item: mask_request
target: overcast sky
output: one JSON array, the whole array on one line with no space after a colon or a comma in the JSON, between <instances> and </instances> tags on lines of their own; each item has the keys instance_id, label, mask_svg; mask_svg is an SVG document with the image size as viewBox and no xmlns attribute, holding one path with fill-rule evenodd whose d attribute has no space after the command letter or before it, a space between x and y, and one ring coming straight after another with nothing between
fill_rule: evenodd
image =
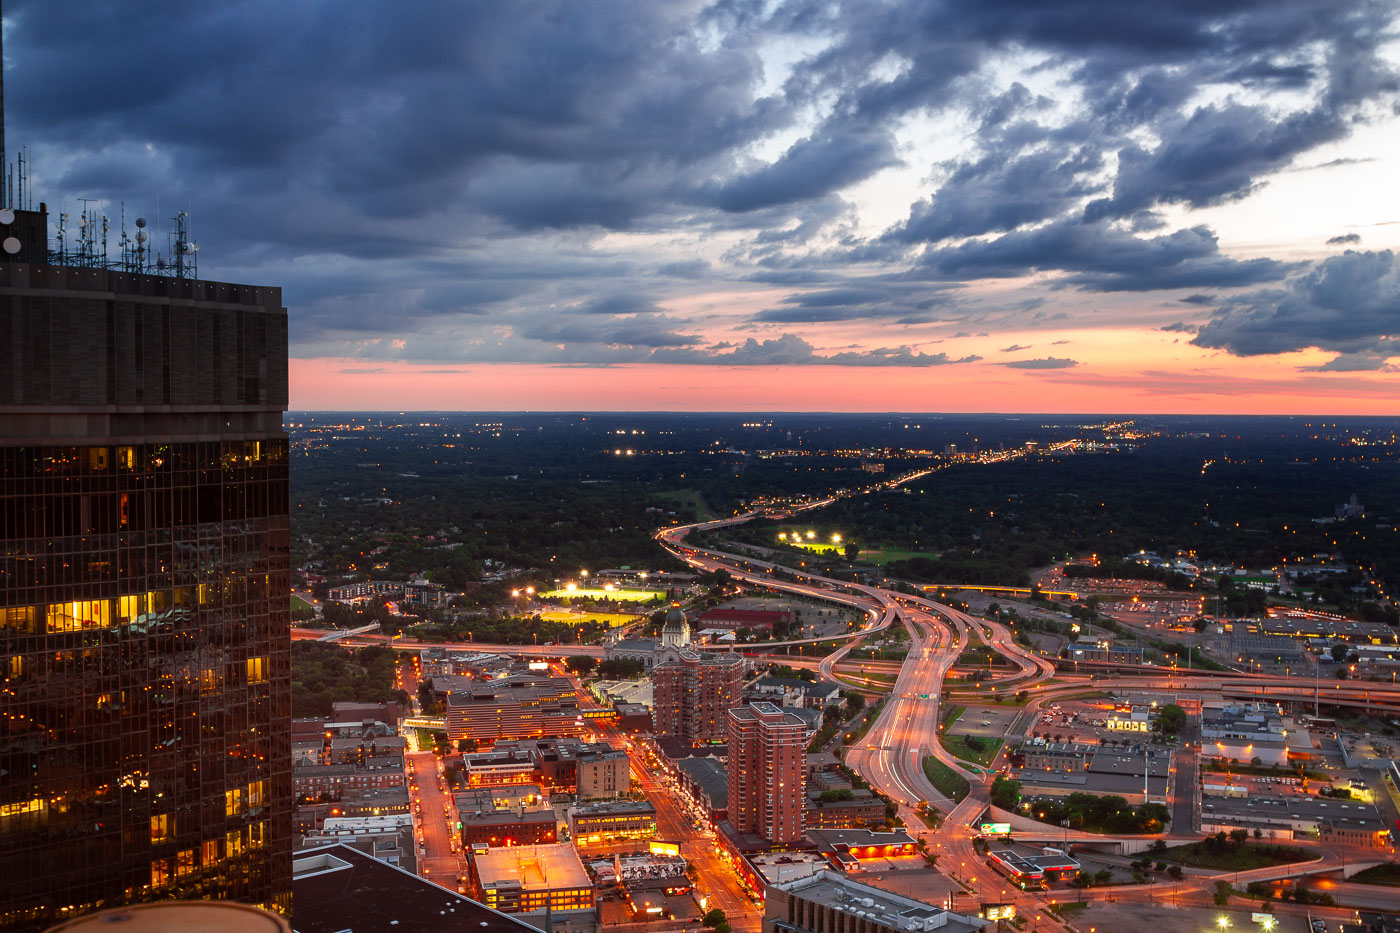
<instances>
[{"instance_id":1,"label":"overcast sky","mask_svg":"<svg viewBox=\"0 0 1400 933\"><path fill-rule=\"evenodd\" d=\"M204 279L281 285L291 318L293 408L911 410L1400 413L1400 165L1400 16L1390 0L888 0L761 2L469 2L7 0L4 9L8 148L30 147L32 190L55 210L80 211L82 197L168 227L175 210L189 210Z\"/></svg>"}]
</instances>

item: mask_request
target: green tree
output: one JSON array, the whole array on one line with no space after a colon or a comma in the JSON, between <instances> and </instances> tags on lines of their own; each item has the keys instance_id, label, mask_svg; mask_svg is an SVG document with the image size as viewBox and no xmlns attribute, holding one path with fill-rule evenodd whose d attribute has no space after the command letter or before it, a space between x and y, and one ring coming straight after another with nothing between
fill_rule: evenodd
<instances>
[{"instance_id":1,"label":"green tree","mask_svg":"<svg viewBox=\"0 0 1400 933\"><path fill-rule=\"evenodd\" d=\"M577 655L575 656L569 656L566 661L566 665L568 669L581 676L586 676L594 670L598 664L597 659L590 656Z\"/></svg>"},{"instance_id":2,"label":"green tree","mask_svg":"<svg viewBox=\"0 0 1400 933\"><path fill-rule=\"evenodd\" d=\"M702 918L702 923L705 927L716 928L720 924L726 922L726 914L722 909L716 908L712 908L705 913Z\"/></svg>"},{"instance_id":3,"label":"green tree","mask_svg":"<svg viewBox=\"0 0 1400 933\"><path fill-rule=\"evenodd\" d=\"M1232 887L1230 882L1222 880L1215 883L1214 899L1215 905L1223 907L1228 906L1232 893Z\"/></svg>"},{"instance_id":4,"label":"green tree","mask_svg":"<svg viewBox=\"0 0 1400 933\"><path fill-rule=\"evenodd\" d=\"M1163 734L1170 735L1178 734L1186 725L1187 717L1183 708L1174 703L1165 705L1161 710L1158 719L1158 728Z\"/></svg>"},{"instance_id":5,"label":"green tree","mask_svg":"<svg viewBox=\"0 0 1400 933\"><path fill-rule=\"evenodd\" d=\"M1330 653L1333 661L1339 663L1344 662L1350 649L1349 645L1343 642L1334 643L1330 648Z\"/></svg>"},{"instance_id":6,"label":"green tree","mask_svg":"<svg viewBox=\"0 0 1400 933\"><path fill-rule=\"evenodd\" d=\"M846 543L843 550L846 561L855 562L861 552L861 547L858 542L852 540Z\"/></svg>"},{"instance_id":7,"label":"green tree","mask_svg":"<svg viewBox=\"0 0 1400 933\"><path fill-rule=\"evenodd\" d=\"M1006 810L1014 810L1020 801L1021 781L999 776L993 782L990 791L990 800L993 805Z\"/></svg>"}]
</instances>

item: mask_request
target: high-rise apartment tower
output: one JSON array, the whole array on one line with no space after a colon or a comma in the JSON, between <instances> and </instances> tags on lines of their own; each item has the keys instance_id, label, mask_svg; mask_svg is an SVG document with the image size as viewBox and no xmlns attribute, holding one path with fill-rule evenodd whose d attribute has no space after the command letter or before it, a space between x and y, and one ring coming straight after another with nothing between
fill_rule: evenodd
<instances>
[{"instance_id":1,"label":"high-rise apartment tower","mask_svg":"<svg viewBox=\"0 0 1400 933\"><path fill-rule=\"evenodd\" d=\"M801 719L768 701L728 710L728 820L737 833L757 835L773 845L784 845L799 842L804 838L805 766L805 724Z\"/></svg>"},{"instance_id":2,"label":"high-rise apartment tower","mask_svg":"<svg viewBox=\"0 0 1400 933\"><path fill-rule=\"evenodd\" d=\"M0 931L39 929L58 919L127 903L170 898L231 899L288 909L291 891L288 450L282 419L287 403L287 317L278 288L227 284L137 271L48 253L46 210L0 213L0 279Z\"/></svg>"},{"instance_id":3,"label":"high-rise apartment tower","mask_svg":"<svg viewBox=\"0 0 1400 933\"><path fill-rule=\"evenodd\" d=\"M725 712L741 703L745 661L742 655L731 653L701 653L687 647L672 652L671 659L654 667L650 675L653 686L653 716L656 735L678 736L690 742L722 742L727 738Z\"/></svg>"}]
</instances>

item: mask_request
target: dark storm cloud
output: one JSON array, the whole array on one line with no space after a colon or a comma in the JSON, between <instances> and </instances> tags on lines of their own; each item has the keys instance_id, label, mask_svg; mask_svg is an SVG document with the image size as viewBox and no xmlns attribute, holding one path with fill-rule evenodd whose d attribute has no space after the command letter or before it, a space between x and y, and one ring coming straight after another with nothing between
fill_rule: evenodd
<instances>
[{"instance_id":1,"label":"dark storm cloud","mask_svg":"<svg viewBox=\"0 0 1400 933\"><path fill-rule=\"evenodd\" d=\"M1326 241L1326 245L1353 245L1361 243L1361 236L1354 232L1343 235L1333 236Z\"/></svg>"},{"instance_id":2,"label":"dark storm cloud","mask_svg":"<svg viewBox=\"0 0 1400 933\"><path fill-rule=\"evenodd\" d=\"M763 340L751 338L739 345L719 344L703 349L657 350L650 355L649 361L686 364L714 364L748 366L831 365L873 367L930 367L976 362L982 358L974 355L954 359L944 353L928 354L908 346L874 349L867 351L845 351L834 354L819 354L809 342L797 335L784 334L778 338Z\"/></svg>"},{"instance_id":3,"label":"dark storm cloud","mask_svg":"<svg viewBox=\"0 0 1400 933\"><path fill-rule=\"evenodd\" d=\"M592 315L626 315L648 313L657 311L656 305L651 301L634 293L617 293L592 299L572 309L576 313Z\"/></svg>"},{"instance_id":4,"label":"dark storm cloud","mask_svg":"<svg viewBox=\"0 0 1400 933\"><path fill-rule=\"evenodd\" d=\"M12 0L6 5L10 139L35 148L34 181L58 210L95 196L158 219L189 206L210 277L284 284L295 349L362 343L412 330L406 346L430 359L449 333L483 358L615 362L671 354L677 362L743 363L743 358L867 365L940 365L955 361L905 348L823 355L802 335L717 349L698 323L658 311L671 298L738 282L811 291L770 301L748 324L929 323L950 312L947 290L969 280L1044 274L1057 286L1096 291L1259 288L1299 269L1271 259L1233 260L1204 226L1166 229L1166 213L1247 198L1277 172L1349 164L1301 165L1311 151L1390 111L1400 85L1380 47L1395 34L1395 5L1381 0L944 0L780 0L669 4L640 0L514 4L441 0L389 5L352 0L218 4ZM897 165L926 180L888 215L903 218L879 236L863 233L852 188ZM1244 322L1268 303L1260 292L1244 304L1225 300L1205 332L1233 351L1265 344ZM967 135L931 165L899 133L932 118ZM1007 66L1021 67L1022 84L1003 79ZM1304 275L1281 289L1294 301Z\"/></svg>"},{"instance_id":5,"label":"dark storm cloud","mask_svg":"<svg viewBox=\"0 0 1400 933\"><path fill-rule=\"evenodd\" d=\"M1351 251L1330 257L1303 274L1289 280L1281 288L1245 294L1223 304L1204 325L1192 342L1200 347L1222 349L1239 356L1275 354L1311 348L1335 352L1351 359L1348 368L1357 369L1354 361L1367 358L1380 361L1400 353L1400 263L1393 251L1369 252Z\"/></svg>"},{"instance_id":6,"label":"dark storm cloud","mask_svg":"<svg viewBox=\"0 0 1400 933\"><path fill-rule=\"evenodd\" d=\"M839 133L824 139L807 138L794 145L775 162L755 171L734 177L712 193L714 203L726 212L741 212L820 197L865 178L896 162L891 138L887 132L860 132L849 134Z\"/></svg>"},{"instance_id":7,"label":"dark storm cloud","mask_svg":"<svg viewBox=\"0 0 1400 933\"><path fill-rule=\"evenodd\" d=\"M1194 334L1199 332L1200 328L1199 324L1177 321L1162 326L1158 329L1165 332L1180 333L1189 333Z\"/></svg>"},{"instance_id":8,"label":"dark storm cloud","mask_svg":"<svg viewBox=\"0 0 1400 933\"><path fill-rule=\"evenodd\" d=\"M937 310L951 308L953 301L951 290L944 286L889 278L854 281L844 286L795 294L782 299L783 307L766 309L754 315L753 321L763 323L799 323L834 322L867 318L891 319L896 323L924 323L937 319Z\"/></svg>"},{"instance_id":9,"label":"dark storm cloud","mask_svg":"<svg viewBox=\"0 0 1400 933\"><path fill-rule=\"evenodd\" d=\"M1220 254L1216 236L1205 227L1194 227L1150 238L1138 237L1103 223L1088 224L1070 220L1030 230L1008 233L988 241L971 241L957 246L927 251L919 260L918 271L933 278L948 280L1021 276L1034 271L1068 272L1061 282L1097 291L1145 290L1197 287L1230 287L1251 285L1280 278L1290 267L1272 259L1232 260Z\"/></svg>"},{"instance_id":10,"label":"dark storm cloud","mask_svg":"<svg viewBox=\"0 0 1400 933\"><path fill-rule=\"evenodd\" d=\"M524 319L518 327L518 336L550 343L574 344L578 343L633 347L681 347L694 346L704 341L697 335L683 334L676 330L677 322L662 315L642 315L605 319L547 313L539 313Z\"/></svg>"}]
</instances>

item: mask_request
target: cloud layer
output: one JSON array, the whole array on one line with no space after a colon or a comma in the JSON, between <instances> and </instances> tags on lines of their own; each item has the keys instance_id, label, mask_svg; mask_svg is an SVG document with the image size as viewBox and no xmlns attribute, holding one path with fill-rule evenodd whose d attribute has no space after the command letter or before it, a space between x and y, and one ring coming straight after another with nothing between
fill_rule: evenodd
<instances>
[{"instance_id":1,"label":"cloud layer","mask_svg":"<svg viewBox=\"0 0 1400 933\"><path fill-rule=\"evenodd\" d=\"M1379 0L1225 0L1215 3L1010 0L815 0L500 4L443 0L391 5L339 0L192 4L14 0L6 6L10 137L33 148L33 186L58 210L93 196L161 221L176 209L191 209L206 277L284 285L295 354L369 360L936 368L1024 350L1028 328L1141 327L1145 332L1194 334L1190 346L1247 357L1321 348L1337 355L1325 371L1384 370L1395 351L1397 274L1390 251L1356 252L1359 234L1305 231L1312 253L1242 254L1201 217L1257 196L1285 171L1338 172L1367 161L1335 155L1357 129L1394 120L1400 84L1388 47L1398 22L1395 5ZM1052 356L999 364L1030 371L1093 365Z\"/></svg>"}]
</instances>

